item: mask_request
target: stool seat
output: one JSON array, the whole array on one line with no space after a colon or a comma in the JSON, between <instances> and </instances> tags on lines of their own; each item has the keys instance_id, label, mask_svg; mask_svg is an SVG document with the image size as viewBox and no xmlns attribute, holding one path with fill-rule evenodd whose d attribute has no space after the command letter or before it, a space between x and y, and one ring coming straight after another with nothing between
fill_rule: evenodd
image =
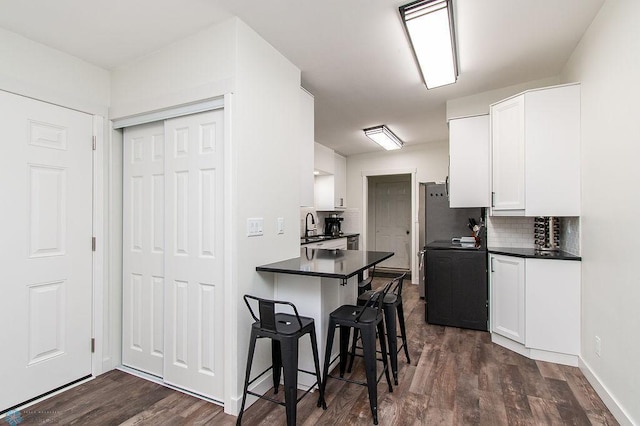
<instances>
[{"instance_id":1,"label":"stool seat","mask_svg":"<svg viewBox=\"0 0 640 426\"><path fill-rule=\"evenodd\" d=\"M283 313L275 313L275 326L276 330L272 331L264 328L261 321L257 321L252 324L252 328L262 331L265 335L270 333L282 335L294 335L301 332L304 333L308 332L308 328L314 326L314 319L302 316L297 317L294 315ZM301 327L298 321L298 317L302 325Z\"/></svg>"},{"instance_id":2,"label":"stool seat","mask_svg":"<svg viewBox=\"0 0 640 426\"><path fill-rule=\"evenodd\" d=\"M371 290L367 290L362 294L358 297L358 303L362 302L362 301L366 302L370 300L373 301L377 301L377 296L375 291ZM397 295L393 293L389 293L384 296L383 303L386 304L395 304L398 300Z\"/></svg>"},{"instance_id":3,"label":"stool seat","mask_svg":"<svg viewBox=\"0 0 640 426\"><path fill-rule=\"evenodd\" d=\"M342 305L331 313L330 317L340 323L345 321L350 322L354 321L359 316L357 323L372 323L379 319L377 310L373 308L353 305Z\"/></svg>"}]
</instances>

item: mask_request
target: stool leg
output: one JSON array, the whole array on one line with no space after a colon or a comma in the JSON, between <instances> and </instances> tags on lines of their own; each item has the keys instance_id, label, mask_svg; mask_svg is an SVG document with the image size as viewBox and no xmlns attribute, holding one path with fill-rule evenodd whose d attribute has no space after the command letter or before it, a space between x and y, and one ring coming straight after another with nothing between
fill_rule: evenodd
<instances>
[{"instance_id":1,"label":"stool leg","mask_svg":"<svg viewBox=\"0 0 640 426\"><path fill-rule=\"evenodd\" d=\"M323 371L323 377L322 386L326 391L326 385L328 377L331 354L332 348L335 332L336 324L334 320L330 318L329 323L327 334L327 339L326 343L324 364Z\"/></svg>"},{"instance_id":2,"label":"stool leg","mask_svg":"<svg viewBox=\"0 0 640 426\"><path fill-rule=\"evenodd\" d=\"M321 375L320 371L319 362L318 349L316 335L315 331L315 327L311 327L310 336L311 344L314 360L316 378L319 390L319 397L317 405L318 407L322 406L325 411L327 407L324 397L324 387L322 383Z\"/></svg>"},{"instance_id":3,"label":"stool leg","mask_svg":"<svg viewBox=\"0 0 640 426\"><path fill-rule=\"evenodd\" d=\"M390 394L393 391L389 371L388 361L387 356L387 349L385 340L384 329L382 322L377 323L378 334L380 339L380 346L382 354L382 357L386 379L388 384Z\"/></svg>"},{"instance_id":4,"label":"stool leg","mask_svg":"<svg viewBox=\"0 0 640 426\"><path fill-rule=\"evenodd\" d=\"M355 357L356 347L357 342L359 335L359 329L355 327L354 331L351 350L350 353L350 357L349 364L347 370L348 373L351 373Z\"/></svg>"},{"instance_id":5,"label":"stool leg","mask_svg":"<svg viewBox=\"0 0 640 426\"><path fill-rule=\"evenodd\" d=\"M272 349L272 366L273 374L274 394L277 394L279 389L281 374L282 366L282 362L281 345L279 341L271 339Z\"/></svg>"},{"instance_id":6,"label":"stool leg","mask_svg":"<svg viewBox=\"0 0 640 426\"><path fill-rule=\"evenodd\" d=\"M345 370L347 365L349 341L351 327L345 326L340 326L340 378L344 377Z\"/></svg>"},{"instance_id":7,"label":"stool leg","mask_svg":"<svg viewBox=\"0 0 640 426\"><path fill-rule=\"evenodd\" d=\"M398 369L397 354L398 350L397 345L397 336L396 313L395 306L392 304L383 304L384 314L384 320L386 328L386 337L388 342L390 362L395 385L398 385Z\"/></svg>"},{"instance_id":8,"label":"stool leg","mask_svg":"<svg viewBox=\"0 0 640 426\"><path fill-rule=\"evenodd\" d=\"M375 332L372 327L364 327L361 331L362 337L363 354L368 392L369 400L374 424L378 425L377 408L377 382L376 349L376 339Z\"/></svg>"},{"instance_id":9,"label":"stool leg","mask_svg":"<svg viewBox=\"0 0 640 426\"><path fill-rule=\"evenodd\" d=\"M240 409L236 423L237 426L241 425L241 420L243 413L246 401L247 394L250 378L250 374L252 363L253 358L255 350L255 345L257 338L257 333L252 328L248 353L246 369L244 386L243 391L243 397Z\"/></svg>"},{"instance_id":10,"label":"stool leg","mask_svg":"<svg viewBox=\"0 0 640 426\"><path fill-rule=\"evenodd\" d=\"M287 426L296 426L297 402L297 388L298 366L298 338L290 338L281 340L281 345L283 361L284 382L285 394L285 406L286 410Z\"/></svg>"},{"instance_id":11,"label":"stool leg","mask_svg":"<svg viewBox=\"0 0 640 426\"><path fill-rule=\"evenodd\" d=\"M404 318L402 301L400 300L399 304L396 307L399 322L400 326L402 342L403 342L404 350L406 358L408 364L410 364L410 360L407 341L407 337Z\"/></svg>"}]
</instances>

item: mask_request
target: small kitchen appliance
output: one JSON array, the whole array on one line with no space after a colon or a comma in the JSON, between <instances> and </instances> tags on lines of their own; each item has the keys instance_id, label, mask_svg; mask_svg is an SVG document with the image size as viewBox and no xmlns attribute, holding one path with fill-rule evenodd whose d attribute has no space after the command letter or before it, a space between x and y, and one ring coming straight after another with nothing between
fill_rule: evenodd
<instances>
[{"instance_id":1,"label":"small kitchen appliance","mask_svg":"<svg viewBox=\"0 0 640 426\"><path fill-rule=\"evenodd\" d=\"M330 216L325 218L325 226L324 231L325 235L339 236L341 233L341 222L345 218L340 217L336 214L331 214Z\"/></svg>"}]
</instances>

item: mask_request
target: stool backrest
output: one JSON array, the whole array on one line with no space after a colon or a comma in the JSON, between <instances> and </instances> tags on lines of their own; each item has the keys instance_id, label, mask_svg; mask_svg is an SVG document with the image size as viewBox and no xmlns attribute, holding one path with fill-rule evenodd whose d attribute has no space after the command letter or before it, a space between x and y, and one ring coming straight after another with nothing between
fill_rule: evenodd
<instances>
[{"instance_id":1,"label":"stool backrest","mask_svg":"<svg viewBox=\"0 0 640 426\"><path fill-rule=\"evenodd\" d=\"M364 306L374 306L377 311L377 315L378 317L381 313L384 298L389 291L394 281L389 281L382 290L372 292L369 298ZM356 315L355 321L358 322L367 308L363 308L357 316Z\"/></svg>"},{"instance_id":2,"label":"stool backrest","mask_svg":"<svg viewBox=\"0 0 640 426\"><path fill-rule=\"evenodd\" d=\"M406 277L406 273L403 273L403 274L393 279L391 282L393 284L395 283L390 291L391 293L395 294L398 298L399 299L401 298L403 283L404 278Z\"/></svg>"},{"instance_id":3,"label":"stool backrest","mask_svg":"<svg viewBox=\"0 0 640 426\"><path fill-rule=\"evenodd\" d=\"M249 309L250 313L254 320L260 322L260 328L273 332L277 332L276 325L276 305L286 305L291 307L297 319L300 328L302 328L302 322L298 313L297 309L294 304L284 301L280 301L261 298L249 295L244 295L243 297L246 305ZM249 300L254 300L258 302L258 310L259 316L256 316L255 312L252 308Z\"/></svg>"}]
</instances>

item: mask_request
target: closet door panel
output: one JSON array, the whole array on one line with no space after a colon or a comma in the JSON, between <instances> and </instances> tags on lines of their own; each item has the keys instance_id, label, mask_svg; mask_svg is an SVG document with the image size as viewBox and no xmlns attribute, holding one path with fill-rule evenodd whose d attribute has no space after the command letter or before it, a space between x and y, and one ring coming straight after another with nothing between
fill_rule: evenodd
<instances>
[{"instance_id":1,"label":"closet door panel","mask_svg":"<svg viewBox=\"0 0 640 426\"><path fill-rule=\"evenodd\" d=\"M166 192L165 216L166 253L165 258L166 286L165 345L164 380L168 383L217 400L223 400L223 313L222 214L222 182L223 110L217 110L165 121L166 148L169 154L165 160Z\"/></svg>"},{"instance_id":2,"label":"closet door panel","mask_svg":"<svg viewBox=\"0 0 640 426\"><path fill-rule=\"evenodd\" d=\"M159 377L163 376L164 336L164 194L165 190L164 177L164 124L159 122L127 128L124 132L123 228L123 364Z\"/></svg>"}]
</instances>

